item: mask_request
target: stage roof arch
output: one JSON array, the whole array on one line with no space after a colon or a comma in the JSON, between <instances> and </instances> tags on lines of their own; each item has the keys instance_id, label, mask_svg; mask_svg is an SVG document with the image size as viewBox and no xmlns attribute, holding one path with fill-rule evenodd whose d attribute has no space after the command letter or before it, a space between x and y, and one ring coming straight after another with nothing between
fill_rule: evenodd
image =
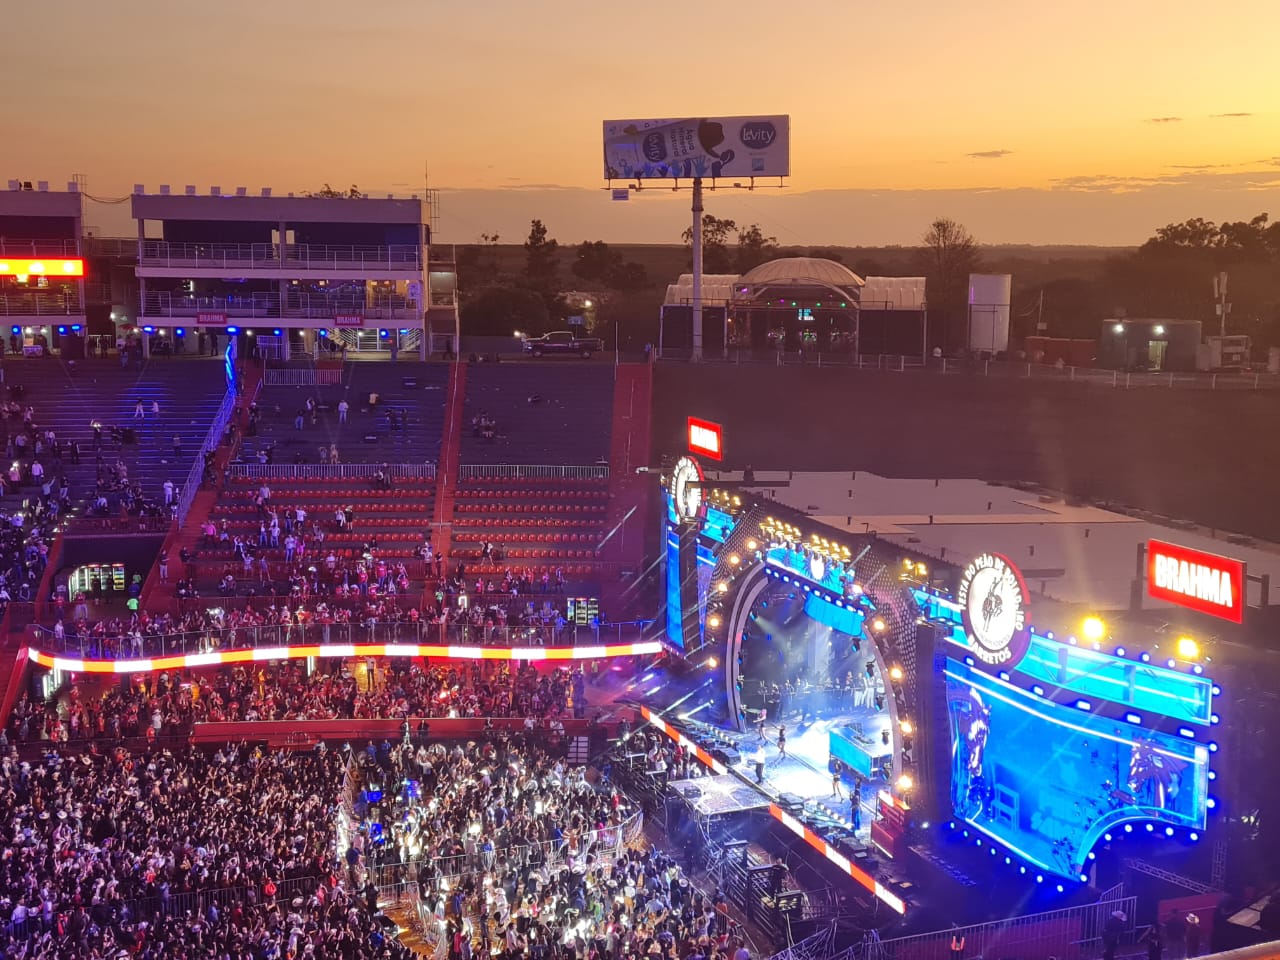
<instances>
[{"instance_id":1,"label":"stage roof arch","mask_svg":"<svg viewBox=\"0 0 1280 960\"><path fill-rule=\"evenodd\" d=\"M822 286L829 289L845 291L854 295L865 285L865 281L845 265L833 260L807 257L792 257L773 260L759 265L741 276L738 281L740 293L742 288Z\"/></svg>"}]
</instances>

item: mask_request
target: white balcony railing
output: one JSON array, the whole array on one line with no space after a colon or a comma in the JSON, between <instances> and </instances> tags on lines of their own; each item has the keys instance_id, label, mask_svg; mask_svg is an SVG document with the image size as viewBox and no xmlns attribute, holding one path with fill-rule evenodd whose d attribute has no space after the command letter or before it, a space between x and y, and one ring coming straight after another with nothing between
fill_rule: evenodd
<instances>
[{"instance_id":1,"label":"white balcony railing","mask_svg":"<svg viewBox=\"0 0 1280 960\"><path fill-rule=\"evenodd\" d=\"M78 317L84 315L84 310L77 296L59 294L24 293L20 294L0 294L0 317L36 316L53 318L62 317Z\"/></svg>"},{"instance_id":2,"label":"white balcony railing","mask_svg":"<svg viewBox=\"0 0 1280 960\"><path fill-rule=\"evenodd\" d=\"M142 300L142 317L193 317L201 313L220 313L231 319L260 319L291 318L331 320L338 316L359 316L367 320L417 321L422 317L421 307L413 300L397 296L366 299L306 293L289 293L283 299L275 292L258 292L242 295L218 296L180 294L162 291L149 291Z\"/></svg>"},{"instance_id":3,"label":"white balcony railing","mask_svg":"<svg viewBox=\"0 0 1280 960\"><path fill-rule=\"evenodd\" d=\"M345 246L302 244L255 243L243 244L205 244L144 240L139 243L139 266L208 269L248 269L304 271L322 271L400 270L414 273L421 272L423 249L414 245L368 246Z\"/></svg>"},{"instance_id":4,"label":"white balcony railing","mask_svg":"<svg viewBox=\"0 0 1280 960\"><path fill-rule=\"evenodd\" d=\"M0 256L28 258L39 257L79 257L79 243L73 239L21 239L0 237Z\"/></svg>"}]
</instances>

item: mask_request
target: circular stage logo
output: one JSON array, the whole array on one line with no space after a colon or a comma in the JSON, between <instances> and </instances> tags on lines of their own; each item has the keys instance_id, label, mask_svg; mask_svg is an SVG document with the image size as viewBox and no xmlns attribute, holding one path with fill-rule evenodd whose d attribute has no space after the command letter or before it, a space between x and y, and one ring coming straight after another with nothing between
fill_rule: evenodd
<instances>
[{"instance_id":1,"label":"circular stage logo","mask_svg":"<svg viewBox=\"0 0 1280 960\"><path fill-rule=\"evenodd\" d=\"M965 569L956 598L962 609L963 621L973 655L988 665L1011 668L1020 661L1028 649L1030 636L1026 621L1029 595L1020 572L1008 559L999 554L987 553L972 561Z\"/></svg>"},{"instance_id":2,"label":"circular stage logo","mask_svg":"<svg viewBox=\"0 0 1280 960\"><path fill-rule=\"evenodd\" d=\"M691 457L681 457L673 469L670 488L677 515L686 523L700 519L703 502L702 490L703 476L699 463Z\"/></svg>"}]
</instances>

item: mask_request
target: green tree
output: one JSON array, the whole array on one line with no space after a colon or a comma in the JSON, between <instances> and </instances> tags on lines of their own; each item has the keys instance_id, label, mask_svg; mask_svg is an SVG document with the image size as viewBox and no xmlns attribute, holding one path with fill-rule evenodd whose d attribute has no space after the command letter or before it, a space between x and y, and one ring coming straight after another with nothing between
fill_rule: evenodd
<instances>
[{"instance_id":1,"label":"green tree","mask_svg":"<svg viewBox=\"0 0 1280 960\"><path fill-rule=\"evenodd\" d=\"M728 248L729 239L736 231L736 221L729 219L722 219L705 213L702 220L703 274L726 274L731 271L733 261ZM681 236L685 244L691 251L693 239L693 227L688 227ZM692 264L691 256L688 262Z\"/></svg>"},{"instance_id":2,"label":"green tree","mask_svg":"<svg viewBox=\"0 0 1280 960\"><path fill-rule=\"evenodd\" d=\"M940 218L932 222L922 239L922 246L917 253L917 260L926 277L926 294L929 308L930 343L943 347L944 351L953 353L967 346L967 291L969 274L979 270L980 258L977 242L962 224L947 218Z\"/></svg>"},{"instance_id":3,"label":"green tree","mask_svg":"<svg viewBox=\"0 0 1280 960\"><path fill-rule=\"evenodd\" d=\"M736 261L737 273L744 274L754 267L775 258L778 252L778 242L776 237L764 235L758 223L754 223L748 228L739 232Z\"/></svg>"},{"instance_id":4,"label":"green tree","mask_svg":"<svg viewBox=\"0 0 1280 960\"><path fill-rule=\"evenodd\" d=\"M549 237L547 228L540 219L533 219L530 232L524 244L526 258L525 279L532 288L547 295L558 293L558 241Z\"/></svg>"},{"instance_id":5,"label":"green tree","mask_svg":"<svg viewBox=\"0 0 1280 960\"><path fill-rule=\"evenodd\" d=\"M577 249L571 269L574 275L589 282L609 284L614 274L622 266L622 256L602 241L582 242Z\"/></svg>"},{"instance_id":6,"label":"green tree","mask_svg":"<svg viewBox=\"0 0 1280 960\"><path fill-rule=\"evenodd\" d=\"M304 193L304 196L310 197L327 198L338 198L361 199L366 198L367 194L361 192L357 186L353 184L346 192L334 189L327 181L321 190Z\"/></svg>"},{"instance_id":7,"label":"green tree","mask_svg":"<svg viewBox=\"0 0 1280 960\"><path fill-rule=\"evenodd\" d=\"M501 285L484 288L462 304L460 320L463 332L468 335L487 336L512 336L516 331L539 336L552 328L552 318L545 298L541 293L526 287Z\"/></svg>"}]
</instances>

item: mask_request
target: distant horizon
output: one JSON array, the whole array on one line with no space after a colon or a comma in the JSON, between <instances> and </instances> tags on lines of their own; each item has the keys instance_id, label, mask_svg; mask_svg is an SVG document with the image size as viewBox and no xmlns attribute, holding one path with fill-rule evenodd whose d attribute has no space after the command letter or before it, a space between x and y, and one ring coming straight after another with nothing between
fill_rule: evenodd
<instances>
[{"instance_id":1,"label":"distant horizon","mask_svg":"<svg viewBox=\"0 0 1280 960\"><path fill-rule=\"evenodd\" d=\"M1203 177L1127 190L1064 188L893 190L857 189L745 191L729 188L705 193L705 213L734 220L740 228L756 223L784 247L904 248L918 246L929 223L940 216L962 222L984 247L1135 248L1166 224L1197 217L1218 221L1249 219L1261 212L1280 214L1280 176L1274 189L1224 190L1216 177ZM532 219L541 219L561 245L601 240L611 244L680 245L682 233L692 221L689 193L652 186L624 201L613 201L604 189L548 186L544 187L481 189L437 187L439 228L434 242L462 245L480 243L482 234L498 234L501 243L522 244ZM84 223L104 236L132 237L137 234L128 203L115 202L133 191L96 187L89 179ZM367 186L353 177L340 181L342 190L354 184L371 196L423 194L421 190ZM320 189L324 183L270 185L277 195ZM223 178L220 183L227 192L249 179ZM158 192L161 181L140 184L149 192ZM251 194L259 188L249 180Z\"/></svg>"}]
</instances>

